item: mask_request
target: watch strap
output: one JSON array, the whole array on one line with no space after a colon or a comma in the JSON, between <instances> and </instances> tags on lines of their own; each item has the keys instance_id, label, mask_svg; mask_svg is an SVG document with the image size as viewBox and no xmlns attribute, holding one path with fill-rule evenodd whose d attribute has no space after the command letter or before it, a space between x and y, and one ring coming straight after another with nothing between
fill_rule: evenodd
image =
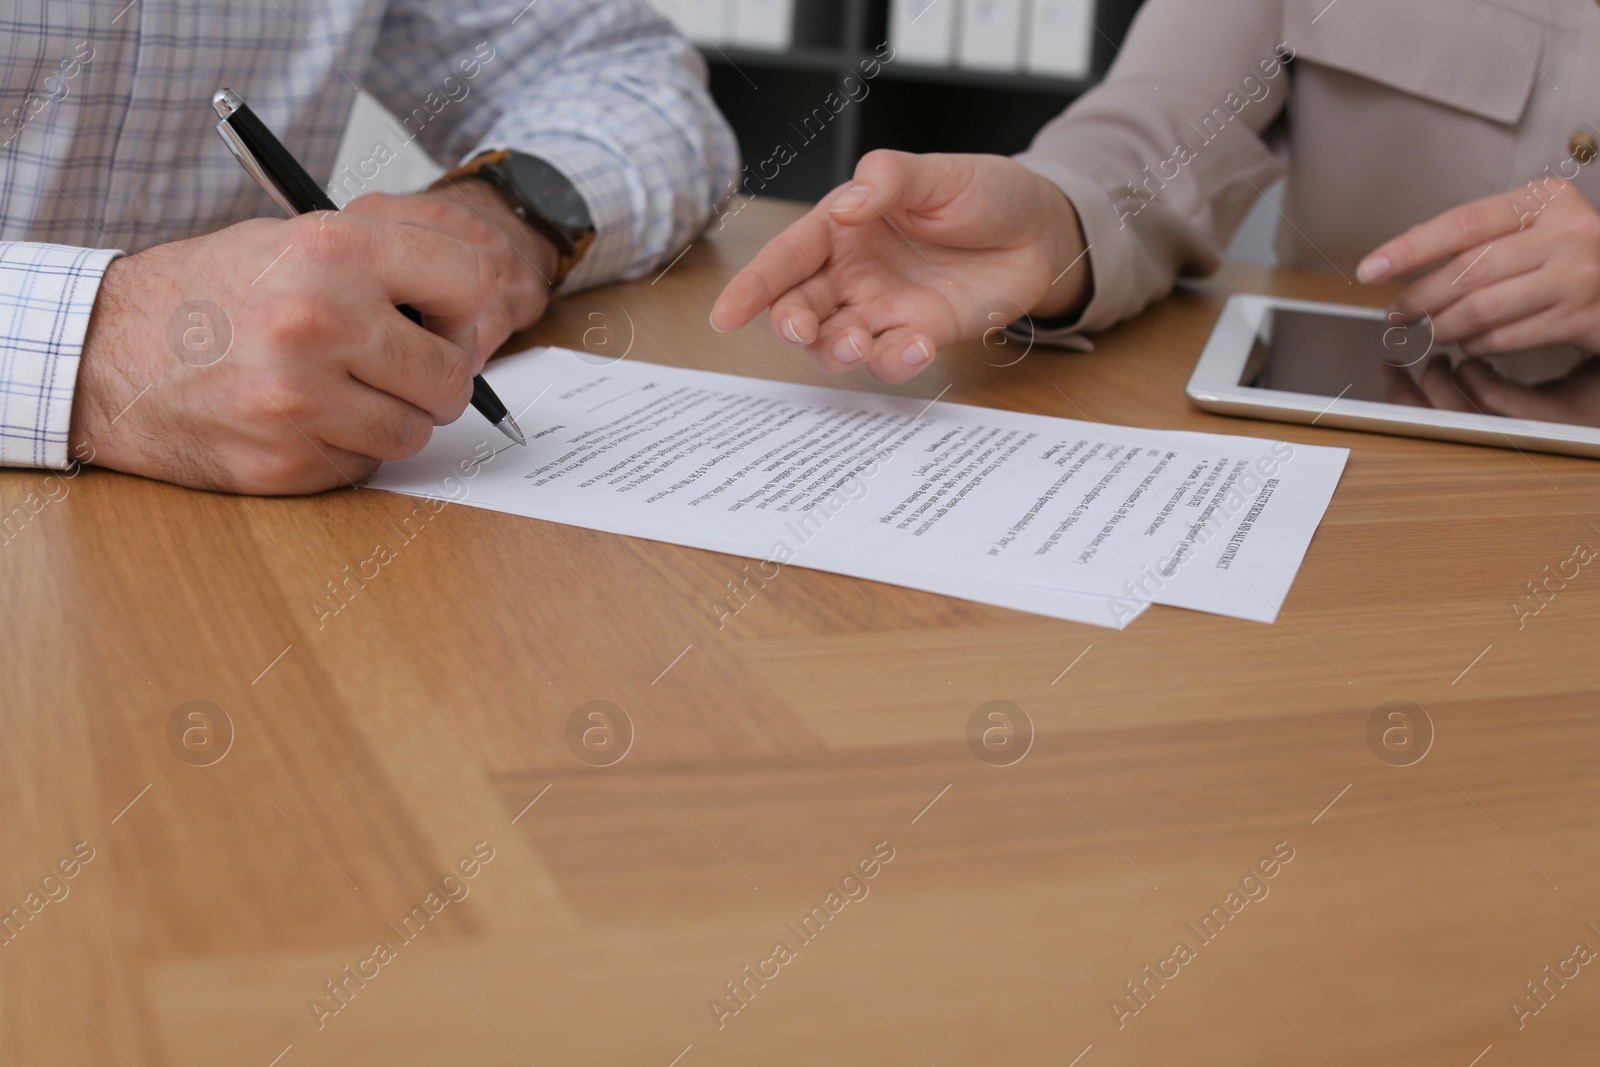
<instances>
[{"instance_id":1,"label":"watch strap","mask_svg":"<svg viewBox=\"0 0 1600 1067\"><path fill-rule=\"evenodd\" d=\"M500 166L511 158L513 150L501 149L480 154L448 172L439 179L439 183L450 183L461 178L479 178L494 187L520 217L554 245L559 256L554 278L550 282L552 289L559 285L571 272L593 244L596 235L593 227L578 234L556 224L543 214L537 204L531 203L506 178Z\"/></svg>"}]
</instances>

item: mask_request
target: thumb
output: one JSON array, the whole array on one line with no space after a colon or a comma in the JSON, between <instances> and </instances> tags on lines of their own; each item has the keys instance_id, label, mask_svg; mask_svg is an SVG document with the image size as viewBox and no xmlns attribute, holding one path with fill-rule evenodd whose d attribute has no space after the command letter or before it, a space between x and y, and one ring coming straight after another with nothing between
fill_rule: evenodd
<instances>
[{"instance_id":1,"label":"thumb","mask_svg":"<svg viewBox=\"0 0 1600 1067\"><path fill-rule=\"evenodd\" d=\"M960 173L959 157L939 154L923 155L884 149L867 153L858 163L851 182L837 191L828 211L831 218L844 225L863 225L891 211L926 211L946 204L963 185Z\"/></svg>"}]
</instances>

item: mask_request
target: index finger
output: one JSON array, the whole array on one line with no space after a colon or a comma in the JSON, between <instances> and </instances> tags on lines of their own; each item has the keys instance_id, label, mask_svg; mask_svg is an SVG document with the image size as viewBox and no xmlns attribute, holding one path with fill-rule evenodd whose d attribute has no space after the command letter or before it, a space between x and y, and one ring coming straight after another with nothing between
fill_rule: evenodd
<instances>
[{"instance_id":1,"label":"index finger","mask_svg":"<svg viewBox=\"0 0 1600 1067\"><path fill-rule=\"evenodd\" d=\"M766 244L755 257L730 280L713 305L710 322L713 328L722 331L738 329L774 303L780 296L809 279L827 262L832 246L830 223L818 209L814 209Z\"/></svg>"},{"instance_id":2,"label":"index finger","mask_svg":"<svg viewBox=\"0 0 1600 1067\"><path fill-rule=\"evenodd\" d=\"M373 260L374 273L392 304L408 304L428 317L430 330L465 347L498 282L494 265L486 254L464 242L425 227L380 222Z\"/></svg>"},{"instance_id":3,"label":"index finger","mask_svg":"<svg viewBox=\"0 0 1600 1067\"><path fill-rule=\"evenodd\" d=\"M1521 224L1521 216L1516 209L1519 205L1512 194L1498 194L1450 209L1390 240L1367 255L1357 267L1357 278L1366 285L1378 284L1517 230Z\"/></svg>"}]
</instances>

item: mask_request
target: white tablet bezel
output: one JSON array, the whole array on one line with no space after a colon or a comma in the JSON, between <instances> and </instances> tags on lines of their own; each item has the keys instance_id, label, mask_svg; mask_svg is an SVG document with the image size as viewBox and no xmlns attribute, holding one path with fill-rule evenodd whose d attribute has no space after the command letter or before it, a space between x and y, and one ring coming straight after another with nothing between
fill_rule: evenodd
<instances>
[{"instance_id":1,"label":"white tablet bezel","mask_svg":"<svg viewBox=\"0 0 1600 1067\"><path fill-rule=\"evenodd\" d=\"M1185 392L1199 407L1225 414L1454 441L1600 458L1600 427L1586 427L1479 414L1249 387L1238 384L1266 310L1280 308L1386 321L1383 309L1294 300L1251 294L1230 296L1202 353Z\"/></svg>"}]
</instances>

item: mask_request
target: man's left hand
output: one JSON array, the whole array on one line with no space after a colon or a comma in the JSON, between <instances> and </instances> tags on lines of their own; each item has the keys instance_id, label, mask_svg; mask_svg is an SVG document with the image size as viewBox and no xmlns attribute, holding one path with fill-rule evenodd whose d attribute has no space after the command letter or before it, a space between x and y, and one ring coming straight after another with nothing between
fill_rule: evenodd
<instances>
[{"instance_id":1,"label":"man's left hand","mask_svg":"<svg viewBox=\"0 0 1600 1067\"><path fill-rule=\"evenodd\" d=\"M352 201L345 210L392 222L414 225L441 232L473 246L487 255L495 267L498 279L493 297L478 322L478 338L484 358L496 351L511 335L538 322L549 304L550 283L559 259L554 246L514 213L491 185L477 178L458 179L423 193L399 195L371 193Z\"/></svg>"}]
</instances>

